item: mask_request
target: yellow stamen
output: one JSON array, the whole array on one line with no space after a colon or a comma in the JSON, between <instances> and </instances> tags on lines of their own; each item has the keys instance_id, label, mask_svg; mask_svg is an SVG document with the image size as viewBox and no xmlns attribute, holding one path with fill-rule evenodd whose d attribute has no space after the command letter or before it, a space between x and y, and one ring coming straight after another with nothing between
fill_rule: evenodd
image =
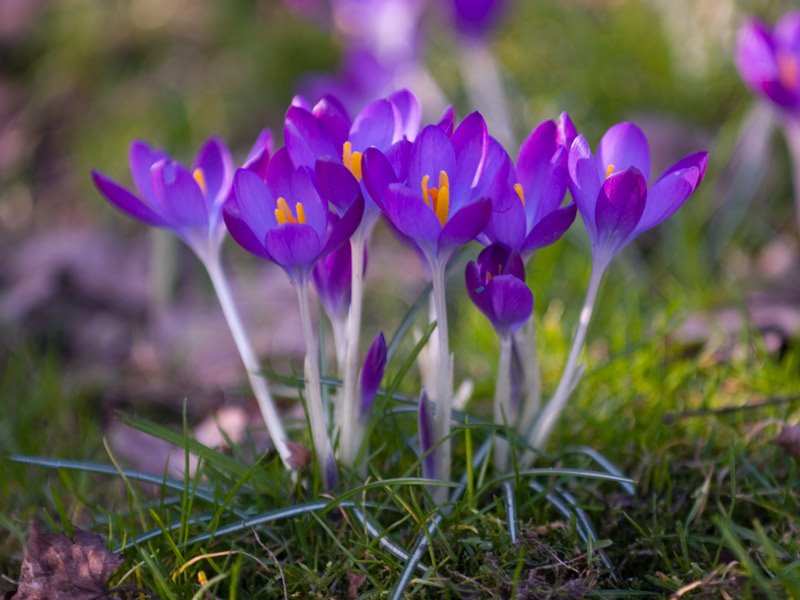
<instances>
[{"instance_id":1,"label":"yellow stamen","mask_svg":"<svg viewBox=\"0 0 800 600\"><path fill-rule=\"evenodd\" d=\"M202 570L197 573L198 581L201 586L206 585L208 582L207 576L203 570Z\"/></svg>"},{"instance_id":2,"label":"yellow stamen","mask_svg":"<svg viewBox=\"0 0 800 600\"><path fill-rule=\"evenodd\" d=\"M277 208L274 210L274 214L279 225L283 225L287 223L298 223L302 224L306 223L306 217L302 203L298 202L295 207L297 215L296 218L284 197L279 197L276 202Z\"/></svg>"},{"instance_id":3,"label":"yellow stamen","mask_svg":"<svg viewBox=\"0 0 800 600\"><path fill-rule=\"evenodd\" d=\"M792 89L797 88L800 83L800 66L796 57L789 53L783 52L779 52L776 57L779 80L787 88Z\"/></svg>"},{"instance_id":4,"label":"yellow stamen","mask_svg":"<svg viewBox=\"0 0 800 600\"><path fill-rule=\"evenodd\" d=\"M441 225L444 226L449 215L449 206L450 202L449 193L449 179L447 173L441 169L439 176L439 188L429 188L428 185L430 178L429 174L424 176L421 183L422 192L422 196L427 206L432 208Z\"/></svg>"},{"instance_id":5,"label":"yellow stamen","mask_svg":"<svg viewBox=\"0 0 800 600\"><path fill-rule=\"evenodd\" d=\"M207 193L207 186L204 173L201 168L197 168L193 171L192 175L204 195Z\"/></svg>"},{"instance_id":6,"label":"yellow stamen","mask_svg":"<svg viewBox=\"0 0 800 600\"><path fill-rule=\"evenodd\" d=\"M514 184L514 189L518 195L524 207L525 203L525 199L524 192L522 185L518 183Z\"/></svg>"},{"instance_id":7,"label":"yellow stamen","mask_svg":"<svg viewBox=\"0 0 800 600\"><path fill-rule=\"evenodd\" d=\"M615 166L613 164L609 164L606 170L605 179L609 178L615 170Z\"/></svg>"},{"instance_id":8,"label":"yellow stamen","mask_svg":"<svg viewBox=\"0 0 800 600\"><path fill-rule=\"evenodd\" d=\"M352 147L352 142L346 141L343 145L343 163L358 181L362 181L362 152L353 152Z\"/></svg>"}]
</instances>

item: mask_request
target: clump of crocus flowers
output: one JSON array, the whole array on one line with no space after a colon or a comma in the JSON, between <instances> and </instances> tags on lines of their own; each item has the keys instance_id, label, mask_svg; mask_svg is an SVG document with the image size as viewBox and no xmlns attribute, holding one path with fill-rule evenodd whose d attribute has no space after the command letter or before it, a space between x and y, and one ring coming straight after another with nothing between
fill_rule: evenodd
<instances>
[{"instance_id":1,"label":"clump of crocus flowers","mask_svg":"<svg viewBox=\"0 0 800 600\"><path fill-rule=\"evenodd\" d=\"M594 152L566 114L533 128L513 159L477 111L457 123L451 109L435 122L422 125L418 100L406 89L366 105L354 119L336 98L324 97L314 104L297 97L287 112L283 134L286 146L273 152L271 134L262 132L244 164L235 171L229 150L216 138L206 142L189 168L142 142L132 143L130 161L135 193L96 172L93 176L98 189L115 207L147 224L171 230L194 251L209 273L276 449L289 469L297 467L291 444L234 303L219 253L227 232L246 251L283 269L296 289L306 351L303 394L317 467L326 488L336 488L340 464L359 472L367 442L365 435L387 362L387 346L382 332L370 332L370 349L361 353L363 286L373 226L381 218L420 256L431 278L432 298L434 381L418 391L418 449L424 476L445 481L451 480L451 432L455 357L449 344L447 282L448 266L464 247L485 246L467 266L460 285L495 330L501 343L492 415L500 430L515 431L534 447L543 448L577 381L579 358L603 276L615 256L635 237L665 220L689 198L704 177L707 157L704 151L682 158L651 183L648 141L640 129L629 122L610 127ZM526 280L526 265L537 249L560 240L580 212L591 244L593 270L571 349L557 389L546 403L540 403L531 318L535 300ZM334 331L336 371L343 384L332 392L333 412L326 409L319 365L319 326L312 316L310 294L314 289ZM495 466L501 473L509 468L509 444L499 435L495 440ZM520 359L527 394L514 394L514 356Z\"/></svg>"}]
</instances>

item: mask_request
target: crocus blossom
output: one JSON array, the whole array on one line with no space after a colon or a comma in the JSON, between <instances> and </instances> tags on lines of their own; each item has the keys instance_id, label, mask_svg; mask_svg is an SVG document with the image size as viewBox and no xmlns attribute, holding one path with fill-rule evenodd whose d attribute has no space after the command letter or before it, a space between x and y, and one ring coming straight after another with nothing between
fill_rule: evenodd
<instances>
[{"instance_id":1,"label":"crocus blossom","mask_svg":"<svg viewBox=\"0 0 800 600\"><path fill-rule=\"evenodd\" d=\"M736 51L736 61L740 74L749 87L775 104L782 110L795 114L800 110L800 11L795 10L785 14L772 29L762 22L754 19L746 22L739 30Z\"/></svg>"},{"instance_id":2,"label":"crocus blossom","mask_svg":"<svg viewBox=\"0 0 800 600\"><path fill-rule=\"evenodd\" d=\"M471 300L489 320L501 337L508 336L524 324L531 315L533 308L533 296L525 281L525 271L523 262L520 256L499 245L495 244L486 248L479 254L477 261L468 263L465 273L467 291Z\"/></svg>"},{"instance_id":3,"label":"crocus blossom","mask_svg":"<svg viewBox=\"0 0 800 600\"><path fill-rule=\"evenodd\" d=\"M473 37L483 36L493 28L508 4L508 0L450 0L449 2L455 28L462 35Z\"/></svg>"},{"instance_id":4,"label":"crocus blossom","mask_svg":"<svg viewBox=\"0 0 800 600\"><path fill-rule=\"evenodd\" d=\"M131 144L129 158L131 173L137 194L132 192L101 173L93 170L92 175L96 187L110 203L123 212L149 225L169 228L198 254L204 260L208 260L211 254L218 252L225 230L221 217L222 207L229 193L233 172L233 164L229 150L222 141L212 137L200 149L190 169L171 158L163 151L155 149L142 141L135 141Z\"/></svg>"},{"instance_id":5,"label":"crocus blossom","mask_svg":"<svg viewBox=\"0 0 800 600\"><path fill-rule=\"evenodd\" d=\"M389 96L370 103L351 121L345 109L337 99L331 96L324 97L312 108L303 98L296 98L295 103L287 112L284 131L287 150L295 166L304 166L314 170L319 190L339 211L345 210L354 200L361 186L363 151L373 146L385 152L402 139L412 140L417 134L420 121L420 107L417 99L409 90L399 90ZM365 220L363 228L367 232L380 213L366 193Z\"/></svg>"},{"instance_id":6,"label":"crocus blossom","mask_svg":"<svg viewBox=\"0 0 800 600\"><path fill-rule=\"evenodd\" d=\"M595 157L583 135L579 135L570 147L569 162L570 190L584 221L589 237L595 262L604 269L621 249L635 237L661 223L676 211L694 191L703 179L707 165L707 152L697 152L684 157L669 168L648 188L650 172L650 154L647 140L643 132L634 124L626 122L612 126L602 138Z\"/></svg>"},{"instance_id":7,"label":"crocus blossom","mask_svg":"<svg viewBox=\"0 0 800 600\"><path fill-rule=\"evenodd\" d=\"M295 283L305 282L317 261L348 241L361 219L363 208L363 200L356 199L340 218L330 212L314 186L312 174L307 168L293 166L285 149L280 149L270 160L264 181L251 170L239 169L234 178L234 198L226 204L225 221L232 236L242 247L256 255L274 262L283 268Z\"/></svg>"},{"instance_id":8,"label":"crocus blossom","mask_svg":"<svg viewBox=\"0 0 800 600\"><path fill-rule=\"evenodd\" d=\"M515 167L511 164L507 154L498 143L494 142L490 147L489 155L496 157L486 162L495 163L498 172L497 181L507 180L508 185L495 190L493 212L484 234L489 243L499 243L527 258L535 250L557 241L571 225L577 213L575 202L562 206L568 183L567 160L569 147L576 135L574 127L567 114L563 113L557 122L548 120L536 127L521 145Z\"/></svg>"},{"instance_id":9,"label":"crocus blossom","mask_svg":"<svg viewBox=\"0 0 800 600\"><path fill-rule=\"evenodd\" d=\"M489 186L484 186L482 177L489 138L484 120L479 113L472 113L460 123L450 137L436 124L425 127L409 149L406 175L402 181L388 159L376 148L369 149L364 155L364 175L366 187L392 224L400 233L419 247L432 264L445 263L456 249L474 239L484 228L491 213L491 198L484 194Z\"/></svg>"}]
</instances>

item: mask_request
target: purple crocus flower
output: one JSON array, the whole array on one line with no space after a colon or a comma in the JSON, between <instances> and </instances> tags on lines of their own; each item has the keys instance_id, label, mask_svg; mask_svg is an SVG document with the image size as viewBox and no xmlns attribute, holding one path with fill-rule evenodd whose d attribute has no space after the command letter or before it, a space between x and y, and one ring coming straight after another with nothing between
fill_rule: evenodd
<instances>
[{"instance_id":1,"label":"purple crocus flower","mask_svg":"<svg viewBox=\"0 0 800 600\"><path fill-rule=\"evenodd\" d=\"M382 379L387 360L387 348L384 335L381 331L376 337L367 352L361 372L360 380L361 386L361 404L359 417L363 420L366 418L370 411Z\"/></svg>"},{"instance_id":2,"label":"purple crocus flower","mask_svg":"<svg viewBox=\"0 0 800 600\"><path fill-rule=\"evenodd\" d=\"M315 170L317 183L321 193L341 212L346 209L361 189L363 151L373 146L385 152L389 151L393 144L404 139L413 139L419 129L420 107L417 99L409 90L399 90L389 96L370 103L351 121L345 109L337 99L331 96L323 97L313 108L301 98L296 98L295 103L287 112L284 131L286 147L294 164ZM366 193L365 219L363 227L365 234L375 221L379 213L377 208Z\"/></svg>"},{"instance_id":3,"label":"purple crocus flower","mask_svg":"<svg viewBox=\"0 0 800 600\"><path fill-rule=\"evenodd\" d=\"M736 52L736 62L742 78L755 92L767 98L783 110L790 113L796 113L800 108L800 11L795 10L787 13L779 19L773 30L761 21L749 20L739 30Z\"/></svg>"},{"instance_id":4,"label":"purple crocus flower","mask_svg":"<svg viewBox=\"0 0 800 600\"><path fill-rule=\"evenodd\" d=\"M219 249L225 230L221 217L222 207L229 193L233 174L233 164L229 150L221 140L212 137L200 149L190 169L171 158L163 151L154 149L145 142L135 140L130 147L130 168L137 194L132 192L101 173L93 170L92 177L97 188L110 203L123 212L149 225L169 228L193 249L202 260L208 261Z\"/></svg>"},{"instance_id":5,"label":"purple crocus flower","mask_svg":"<svg viewBox=\"0 0 800 600\"><path fill-rule=\"evenodd\" d=\"M529 318L533 309L533 296L525 281L525 271L522 259L519 255L498 244L494 244L484 249L479 255L476 262L469 262L466 268L465 275L467 292L471 300L489 320L501 337L507 337L522 326Z\"/></svg>"},{"instance_id":6,"label":"purple crocus flower","mask_svg":"<svg viewBox=\"0 0 800 600\"><path fill-rule=\"evenodd\" d=\"M568 183L567 159L569 146L576 136L574 126L566 113L562 113L557 123L551 120L545 121L535 128L520 147L516 167L512 166L507 154L496 141L490 147L490 156L496 157L486 162L495 162L499 173L495 180L502 182L505 178L509 184L496 190L492 216L483 235L489 243L499 243L527 258L537 249L553 243L559 239L571 225L577 213L575 202L562 206Z\"/></svg>"},{"instance_id":7,"label":"purple crocus flower","mask_svg":"<svg viewBox=\"0 0 800 600\"><path fill-rule=\"evenodd\" d=\"M650 170L650 156L648 142L643 132L634 124L625 122L612 126L603 137L595 157L582 134L575 139L569 153L570 190L584 221L589 237L596 266L604 270L616 254L635 237L663 222L683 204L702 181L707 167L707 152L699 152L686 156L672 166L648 189Z\"/></svg>"},{"instance_id":8,"label":"purple crocus flower","mask_svg":"<svg viewBox=\"0 0 800 600\"><path fill-rule=\"evenodd\" d=\"M346 319L351 297L351 244L344 244L318 261L312 272L312 280L319 299L330 320L342 321Z\"/></svg>"},{"instance_id":9,"label":"purple crocus flower","mask_svg":"<svg viewBox=\"0 0 800 600\"><path fill-rule=\"evenodd\" d=\"M285 148L276 152L269 162L265 181L249 169L238 169L234 179L234 198L226 204L225 221L232 236L242 247L256 255L274 262L283 268L295 284L307 281L316 262L348 241L361 219L364 201L356 198L340 218L330 212L313 184L313 175L309 169L293 167Z\"/></svg>"},{"instance_id":10,"label":"purple crocus flower","mask_svg":"<svg viewBox=\"0 0 800 600\"><path fill-rule=\"evenodd\" d=\"M449 0L455 28L460 34L471 37L482 37L494 27L508 4L507 0Z\"/></svg>"},{"instance_id":11,"label":"purple crocus flower","mask_svg":"<svg viewBox=\"0 0 800 600\"><path fill-rule=\"evenodd\" d=\"M464 119L450 137L437 125L430 125L424 128L409 150L406 176L401 180L389 159L376 148L368 149L364 156L364 170L366 187L393 226L421 249L433 267L445 264L456 249L474 239L484 228L491 214L491 199L487 194L490 186L484 184L483 173L489 139L484 121L479 113L473 113Z\"/></svg>"}]
</instances>

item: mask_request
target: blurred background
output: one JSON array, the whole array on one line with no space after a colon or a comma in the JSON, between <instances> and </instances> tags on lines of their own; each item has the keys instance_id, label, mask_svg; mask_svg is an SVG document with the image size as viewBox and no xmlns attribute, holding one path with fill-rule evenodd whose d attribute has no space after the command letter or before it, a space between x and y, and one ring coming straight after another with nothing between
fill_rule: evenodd
<instances>
[{"instance_id":1,"label":"blurred background","mask_svg":"<svg viewBox=\"0 0 800 600\"><path fill-rule=\"evenodd\" d=\"M791 2L751 0L511 0L488 3L490 14L454 17L452 2L441 0L291 0L169 0L0 0L0 321L3 403L17 416L2 426L7 451L41 451L41 442L18 430L34 430L54 397L87 409L52 425L57 430L110 431L114 408L178 415L183 397L194 420L237 395L243 374L200 267L184 249L176 247L177 274L167 299L154 309L150 287L153 240L146 228L111 209L91 185L90 169L98 169L128 184L127 152L131 139L144 139L188 163L206 137L220 134L241 160L262 127L271 126L279 141L283 113L294 95L338 91L352 109L398 84L410 85L423 96L427 118L436 119L449 101L462 116L478 107L486 110L491 132L508 142L511 155L533 126L566 110L594 147L605 129L620 120L634 120L649 134L656 173L692 150L710 149L712 163L704 187L675 218L628 250L606 285L598 318L601 339L589 349L599 361L654 330L673 334L681 345L704 344L710 336L709 315L733 303L747 302L765 281L784 283L797 273L797 243L786 152L768 110L759 106L738 77L732 58L737 28L748 14L773 22ZM577 223L565 241L538 254L529 272L543 333L545 386L554 384L583 292L589 265L583 228ZM299 373L301 348L290 285L276 268L257 264L231 243L227 247L245 312L269 369ZM386 230L379 230L367 286L370 338L379 325L391 331L421 289L423 275L413 253L404 251ZM457 300L453 300L461 370L475 376L477 397L490 392L494 336L475 309ZM764 314L781 314L775 352L798 332L797 291L772 284ZM736 311L727 327L735 336L743 321ZM493 94L491 82L500 81L505 99ZM710 353L725 351L728 337ZM100 421L79 415L105 414Z\"/></svg>"}]
</instances>

